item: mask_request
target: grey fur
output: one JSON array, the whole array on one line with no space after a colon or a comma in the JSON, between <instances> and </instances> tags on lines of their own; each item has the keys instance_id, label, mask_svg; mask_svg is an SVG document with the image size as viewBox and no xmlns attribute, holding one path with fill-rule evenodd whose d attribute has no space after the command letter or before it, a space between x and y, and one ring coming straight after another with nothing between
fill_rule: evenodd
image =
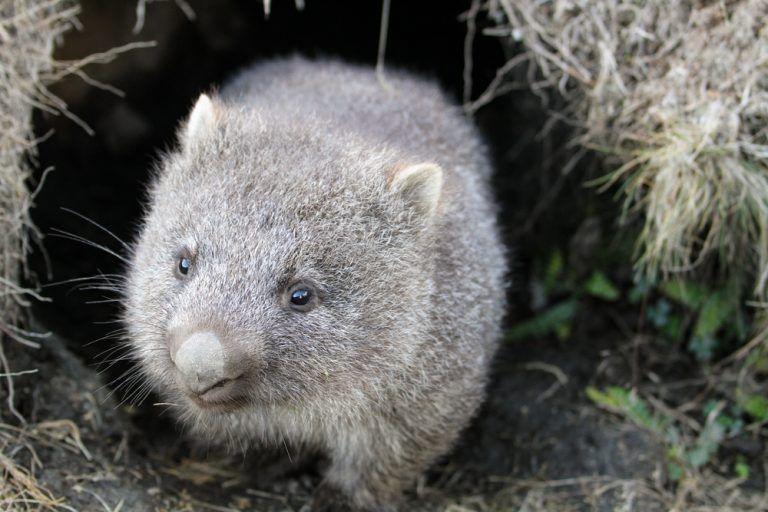
<instances>
[{"instance_id":1,"label":"grey fur","mask_svg":"<svg viewBox=\"0 0 768 512\"><path fill-rule=\"evenodd\" d=\"M486 149L472 125L434 84L404 73L388 72L388 88L378 82L372 69L326 60L313 62L298 57L259 64L244 70L211 98L215 114L211 129L181 131L181 148L164 156L150 192L150 203L129 267L124 316L134 351L147 378L178 413L181 421L197 439L240 447L260 442L319 449L331 460L313 506L319 510L335 499L347 502L352 510L394 510L402 493L438 457L447 452L480 405L505 306L505 255L497 234L496 211L487 183L491 172ZM231 407L203 408L190 398L168 353L172 337L214 329L244 374L227 393ZM404 194L391 191L388 183L399 167L433 161L443 169L441 193L432 215ZM315 282L321 292L321 305L307 313L291 311L282 298L286 284L297 277ZM193 270L182 281L174 276L179 254L184 248L195 255Z\"/></svg>"}]
</instances>

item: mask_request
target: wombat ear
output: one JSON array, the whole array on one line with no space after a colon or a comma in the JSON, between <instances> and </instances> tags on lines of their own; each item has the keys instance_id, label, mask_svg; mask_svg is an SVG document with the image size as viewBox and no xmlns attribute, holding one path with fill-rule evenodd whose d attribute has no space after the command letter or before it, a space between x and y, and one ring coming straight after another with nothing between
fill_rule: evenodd
<instances>
[{"instance_id":1,"label":"wombat ear","mask_svg":"<svg viewBox=\"0 0 768 512\"><path fill-rule=\"evenodd\" d=\"M426 215L430 217L434 214L437 208L441 194L443 179L443 172L440 166L434 163L422 163L413 165L397 167L390 176L388 187L390 191L405 198L408 203Z\"/></svg>"},{"instance_id":2,"label":"wombat ear","mask_svg":"<svg viewBox=\"0 0 768 512\"><path fill-rule=\"evenodd\" d=\"M216 118L216 108L209 96L202 93L196 102L187 122L183 134L182 146L187 147L200 138L211 132L215 126Z\"/></svg>"}]
</instances>

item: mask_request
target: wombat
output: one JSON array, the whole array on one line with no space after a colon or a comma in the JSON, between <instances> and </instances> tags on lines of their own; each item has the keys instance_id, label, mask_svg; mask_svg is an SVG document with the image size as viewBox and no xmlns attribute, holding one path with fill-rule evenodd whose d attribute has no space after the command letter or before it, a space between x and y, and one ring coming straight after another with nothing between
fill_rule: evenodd
<instances>
[{"instance_id":1,"label":"wombat","mask_svg":"<svg viewBox=\"0 0 768 512\"><path fill-rule=\"evenodd\" d=\"M395 510L404 492L435 460L449 450L480 405L505 306L505 258L496 223L496 209L488 184L491 168L486 149L474 127L436 85L403 72L390 71L383 83L371 68L330 60L311 61L295 57L258 64L242 71L216 93L201 95L180 131L178 148L162 156L149 192L149 205L128 266L124 317L134 352L147 379L172 407L190 434L201 441L240 447L261 443L316 450L327 457L328 467L311 503L312 510Z\"/></svg>"}]
</instances>

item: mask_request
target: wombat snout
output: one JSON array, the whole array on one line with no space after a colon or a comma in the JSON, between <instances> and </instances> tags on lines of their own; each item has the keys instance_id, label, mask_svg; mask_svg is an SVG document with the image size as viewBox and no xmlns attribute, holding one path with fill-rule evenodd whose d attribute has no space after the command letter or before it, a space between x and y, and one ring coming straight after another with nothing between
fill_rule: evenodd
<instances>
[{"instance_id":1,"label":"wombat snout","mask_svg":"<svg viewBox=\"0 0 768 512\"><path fill-rule=\"evenodd\" d=\"M222 391L242 375L242 370L237 363L239 359L228 353L228 349L217 334L211 331L196 331L191 333L188 331L171 334L170 351L171 358L179 372L185 385L192 394L201 396L213 391Z\"/></svg>"}]
</instances>

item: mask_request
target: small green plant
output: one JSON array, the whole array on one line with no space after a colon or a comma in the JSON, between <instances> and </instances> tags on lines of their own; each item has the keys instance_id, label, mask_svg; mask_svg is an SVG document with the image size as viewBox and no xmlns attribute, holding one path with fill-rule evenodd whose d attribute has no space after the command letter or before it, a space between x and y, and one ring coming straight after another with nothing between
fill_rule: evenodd
<instances>
[{"instance_id":1,"label":"small green plant","mask_svg":"<svg viewBox=\"0 0 768 512\"><path fill-rule=\"evenodd\" d=\"M663 282L658 287L659 294L648 309L648 317L652 325L657 328L662 337L672 341L680 341L687 336L687 348L699 362L707 363L712 361L720 354L743 343L747 338L749 329L743 304L743 287L739 279L733 278L719 288L711 288L697 283L678 280ZM667 302L669 299L674 303L674 307Z\"/></svg>"},{"instance_id":2,"label":"small green plant","mask_svg":"<svg viewBox=\"0 0 768 512\"><path fill-rule=\"evenodd\" d=\"M572 323L582 306L583 299L588 296L607 302L613 302L621 299L621 291L602 270L596 270L585 280L579 280L565 269L563 254L556 249L545 262L547 263L534 270L533 284L536 296L534 302L548 304L539 308L535 316L518 324L506 333L507 340L514 340L538 338L553 334L560 340L565 340L571 335Z\"/></svg>"},{"instance_id":3,"label":"small green plant","mask_svg":"<svg viewBox=\"0 0 768 512\"><path fill-rule=\"evenodd\" d=\"M653 415L645 402L633 392L617 386L611 386L602 391L592 387L586 388L586 393L589 398L598 405L613 412L624 414L632 421L638 425L658 434L662 433L670 423L670 419Z\"/></svg>"},{"instance_id":4,"label":"small green plant","mask_svg":"<svg viewBox=\"0 0 768 512\"><path fill-rule=\"evenodd\" d=\"M765 396L754 394L744 396L738 399L738 403L749 416L755 421L759 423L764 423L768 422L768 400Z\"/></svg>"},{"instance_id":5,"label":"small green plant","mask_svg":"<svg viewBox=\"0 0 768 512\"><path fill-rule=\"evenodd\" d=\"M606 301L615 301L619 299L621 295L621 293L617 287L613 284L603 272L596 270L584 284L583 289L585 293Z\"/></svg>"},{"instance_id":6,"label":"small green plant","mask_svg":"<svg viewBox=\"0 0 768 512\"><path fill-rule=\"evenodd\" d=\"M719 449L726 438L735 436L743 431L744 425L737 408L734 415L725 412L726 402L708 402L703 409L705 416L704 425L697 429L692 422L685 422L667 412L652 409L635 391L613 386L602 391L590 386L586 390L587 396L597 405L625 418L650 432L661 441L666 450L668 478L675 482L697 474L702 467L713 462ZM748 464L742 459L737 461L733 468L734 474L743 479L750 472Z\"/></svg>"},{"instance_id":7,"label":"small green plant","mask_svg":"<svg viewBox=\"0 0 768 512\"><path fill-rule=\"evenodd\" d=\"M506 335L507 339L512 340L539 338L547 335L553 333L561 340L568 338L571 332L571 324L575 316L579 306L579 301L575 298L570 298L562 301L544 310L529 320L520 323L508 331Z\"/></svg>"}]
</instances>

